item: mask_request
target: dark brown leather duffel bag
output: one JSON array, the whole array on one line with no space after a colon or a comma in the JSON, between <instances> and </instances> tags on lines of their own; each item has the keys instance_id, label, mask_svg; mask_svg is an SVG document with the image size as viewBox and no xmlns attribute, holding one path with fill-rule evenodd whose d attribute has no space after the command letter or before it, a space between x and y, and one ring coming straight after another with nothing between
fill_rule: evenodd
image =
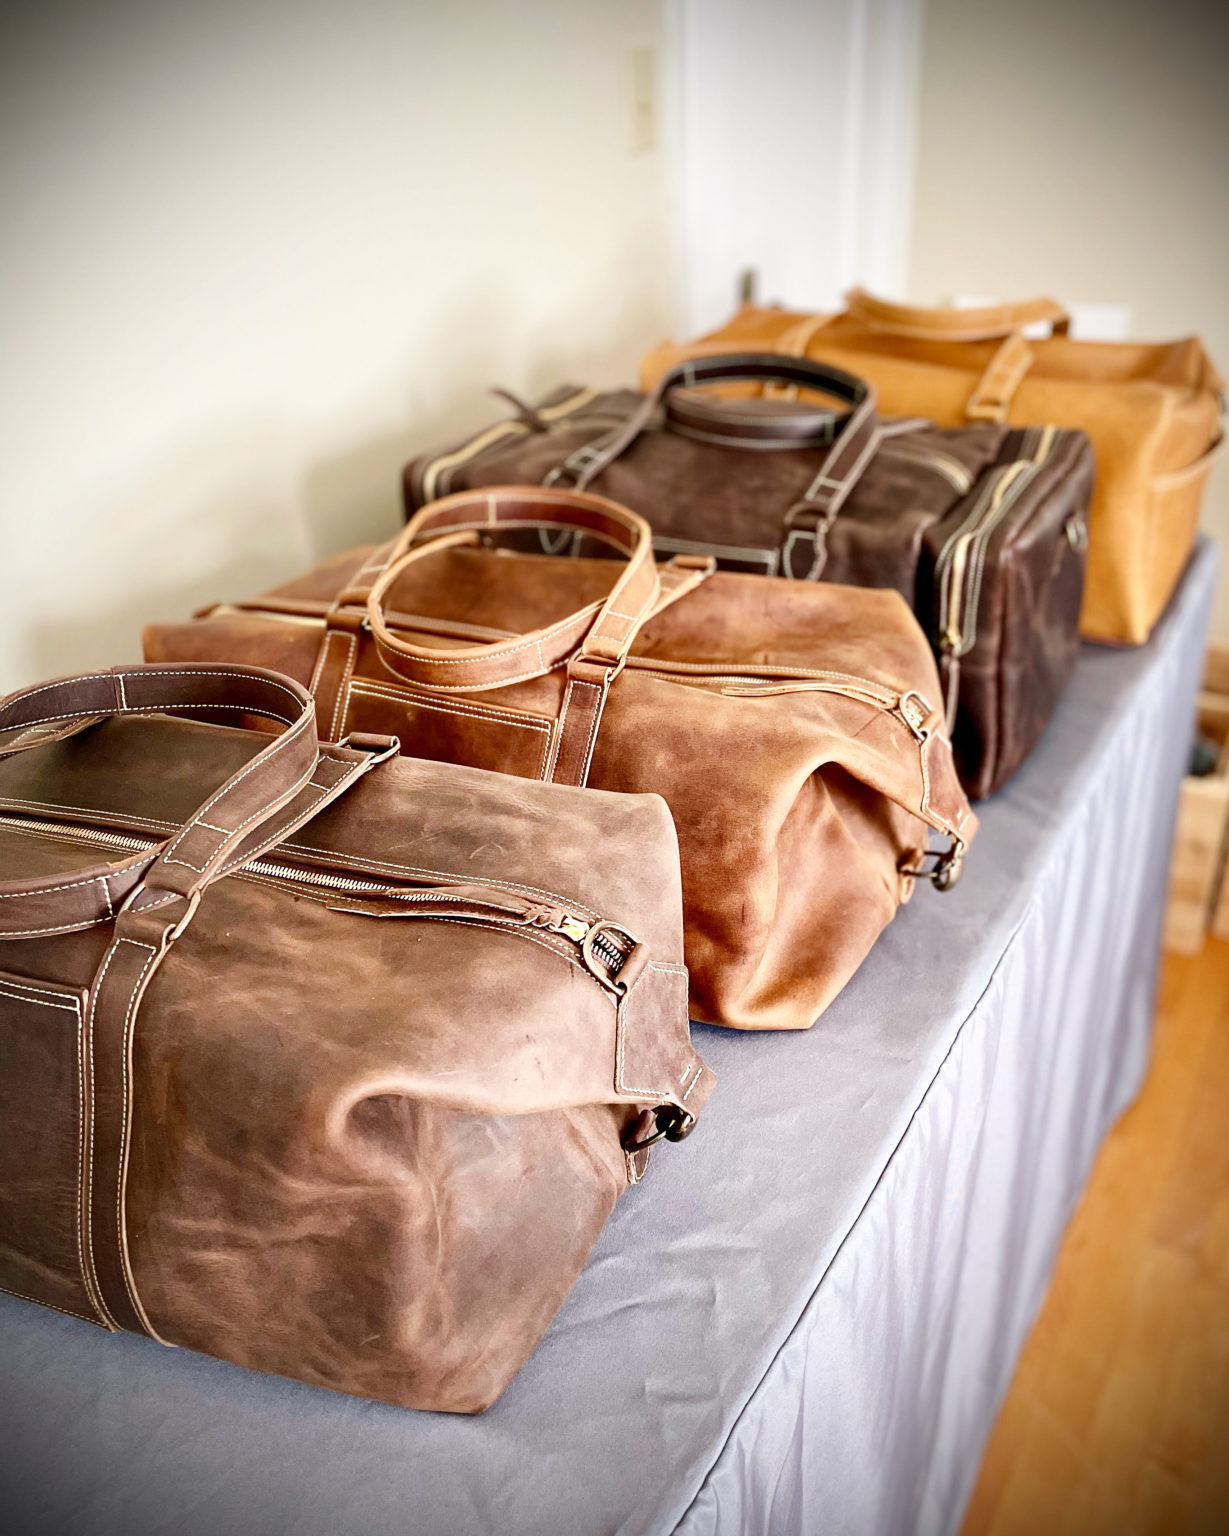
<instances>
[{"instance_id":1,"label":"dark brown leather duffel bag","mask_svg":"<svg viewBox=\"0 0 1229 1536\"><path fill-rule=\"evenodd\" d=\"M407 751L536 778L663 794L676 820L683 866L685 945L696 1018L742 1028L808 1028L857 968L921 870L949 883L976 824L954 773L933 659L913 616L898 594L711 572L711 560L659 569L644 520L603 498L522 488L455 496L426 508L391 547L351 553L247 604L217 608L191 624L152 626L144 638L150 660L264 660L310 684L331 737L356 729L394 733ZM572 560L479 547L479 538L544 528L608 540L627 560ZM926 852L931 826L950 840L935 870Z\"/></svg>"},{"instance_id":2,"label":"dark brown leather duffel bag","mask_svg":"<svg viewBox=\"0 0 1229 1536\"><path fill-rule=\"evenodd\" d=\"M688 1040L676 835L660 799L587 793L400 757L387 737L320 748L310 696L288 678L236 667L123 668L54 682L0 699L0 1288L110 1329L128 1329L255 1368L406 1406L471 1412L490 1404L524 1362L573 1283L618 1195L643 1172L647 1143L687 1132L713 1084ZM287 728L277 737L182 717L202 706L223 719L274 718Z\"/></svg>"},{"instance_id":3,"label":"dark brown leather duffel bag","mask_svg":"<svg viewBox=\"0 0 1229 1536\"><path fill-rule=\"evenodd\" d=\"M1081 341L1068 335L1070 317L1062 306L1046 298L973 309L926 308L886 301L856 288L848 294L846 312L826 315L747 305L713 334L679 345L666 343L647 354L641 380L651 388L663 372L689 357L775 352L835 365L873 381L882 409L894 414L922 413L944 428L982 420L1019 427L1041 422L1086 431L1092 443L1097 475L1089 512L1089 546L1081 628L1086 639L1133 644L1146 640L1184 570L1196 534L1203 490L1222 443L1223 383L1197 336L1161 343ZM1037 337L1031 331L1036 324L1052 326L1052 335Z\"/></svg>"},{"instance_id":4,"label":"dark brown leather duffel bag","mask_svg":"<svg viewBox=\"0 0 1229 1536\"><path fill-rule=\"evenodd\" d=\"M685 363L666 373L651 394L565 390L453 449L415 461L405 475L410 511L452 488L519 481L597 489L648 517L659 553L714 554L725 568L896 589L912 604L938 655L958 768L967 791L984 797L1013 774L1043 730L1076 660L1092 462L1084 433L981 423L944 431L923 420L889 420L878 416L869 384L833 367L768 355L714 358ZM780 398L724 398L700 386L749 384L807 389L810 402ZM817 394L846 403L845 415L821 408Z\"/></svg>"}]
</instances>

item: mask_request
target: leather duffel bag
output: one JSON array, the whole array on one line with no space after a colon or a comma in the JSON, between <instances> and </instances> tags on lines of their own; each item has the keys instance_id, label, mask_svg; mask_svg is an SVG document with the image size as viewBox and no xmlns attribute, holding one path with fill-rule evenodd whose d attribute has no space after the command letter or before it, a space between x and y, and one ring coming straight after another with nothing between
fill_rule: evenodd
<instances>
[{"instance_id":1,"label":"leather duffel bag","mask_svg":"<svg viewBox=\"0 0 1229 1536\"><path fill-rule=\"evenodd\" d=\"M522 481L596 490L642 513L652 525L658 553L712 554L724 568L895 589L912 605L937 652L958 770L971 795L986 796L1016 771L1044 728L1076 662L1092 455L1084 433L981 423L941 430L924 420L878 417L873 387L849 373L802 360L738 354L682 363L662 375L650 393L561 390L507 422L408 466L403 481L411 511L443 489ZM804 389L807 399L723 397L711 389L732 384ZM844 415L807 403L814 395L845 402Z\"/></svg>"},{"instance_id":2,"label":"leather duffel bag","mask_svg":"<svg viewBox=\"0 0 1229 1536\"><path fill-rule=\"evenodd\" d=\"M700 356L773 351L832 364L872 381L883 412L924 416L945 427L980 421L1024 427L1047 423L1086 432L1094 448L1096 476L1089 518L1089 547L1081 630L1086 639L1135 645L1146 640L1185 567L1197 529L1202 491L1222 434L1222 382L1197 337L1159 344L1084 342L1068 337L1069 316L1049 298L980 309L928 309L882 301L857 288L847 296L847 311L830 317L748 305L720 330L687 344L663 344L644 359L642 378L646 389L679 360ZM1025 328L1048 323L1054 333L1035 339Z\"/></svg>"},{"instance_id":3,"label":"leather duffel bag","mask_svg":"<svg viewBox=\"0 0 1229 1536\"><path fill-rule=\"evenodd\" d=\"M311 698L297 683L253 668L131 667L64 679L0 699L0 1288L111 1330L126 1329L257 1369L404 1406L472 1413L496 1399L532 1350L576 1278L618 1195L643 1172L648 1143L686 1134L713 1084L689 1043L676 836L660 799L587 793L401 757L387 737L320 747ZM192 718L204 707L210 719L280 721L278 736Z\"/></svg>"},{"instance_id":4,"label":"leather duffel bag","mask_svg":"<svg viewBox=\"0 0 1229 1536\"><path fill-rule=\"evenodd\" d=\"M310 685L331 738L355 729L396 734L406 751L551 781L662 794L674 815L682 858L685 942L695 1018L741 1028L808 1028L848 980L922 872L950 884L975 824L955 774L931 651L906 604L895 592L784 582L714 571L708 559L658 569L645 520L604 498L524 487L456 495L428 506L389 547L349 553L251 602L216 608L191 624L151 626L144 641L151 660L266 660ZM502 533L544 529L606 540L621 559L563 559L480 545ZM928 855L928 828L944 833L948 846Z\"/></svg>"}]
</instances>

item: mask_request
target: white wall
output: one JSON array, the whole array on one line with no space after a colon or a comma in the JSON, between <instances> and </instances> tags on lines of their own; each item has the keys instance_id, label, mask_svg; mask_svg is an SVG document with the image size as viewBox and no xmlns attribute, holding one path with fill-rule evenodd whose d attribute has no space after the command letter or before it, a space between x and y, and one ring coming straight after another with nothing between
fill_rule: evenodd
<instances>
[{"instance_id":1,"label":"white wall","mask_svg":"<svg viewBox=\"0 0 1229 1536\"><path fill-rule=\"evenodd\" d=\"M676 110L676 232L678 243L675 336L691 335L723 323L732 310L741 273L753 269L760 301L784 300L797 306L831 310L854 281L894 289L906 281L923 0L670 0L671 44Z\"/></svg>"},{"instance_id":2,"label":"white wall","mask_svg":"<svg viewBox=\"0 0 1229 1536\"><path fill-rule=\"evenodd\" d=\"M1229 370L1229 91L1229 4L1185 0L927 0L919 147L910 294L928 302L959 294L1023 297L1041 291L1070 302L1110 302L1130 307L1132 335L1153 340L1200 332L1222 372ZM1229 540L1229 472L1223 464L1213 471L1205 503L1205 526L1222 541ZM1229 640L1229 566L1223 567L1214 629Z\"/></svg>"},{"instance_id":3,"label":"white wall","mask_svg":"<svg viewBox=\"0 0 1229 1536\"><path fill-rule=\"evenodd\" d=\"M666 170L662 149L633 154L628 49L662 44L659 0L345 0L5 0L0 26L0 690L81 667L138 657L141 622L182 615L203 601L250 593L337 548L390 533L398 524L397 468L411 452L490 418L489 383L537 391L569 377L605 383L630 376L643 349L670 331Z\"/></svg>"}]
</instances>

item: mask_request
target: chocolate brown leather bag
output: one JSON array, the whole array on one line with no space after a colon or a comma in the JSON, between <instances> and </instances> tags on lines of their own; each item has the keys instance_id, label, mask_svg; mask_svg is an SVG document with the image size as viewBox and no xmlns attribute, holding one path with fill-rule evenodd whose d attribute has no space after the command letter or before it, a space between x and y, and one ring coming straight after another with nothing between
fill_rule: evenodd
<instances>
[{"instance_id":1,"label":"chocolate brown leather bag","mask_svg":"<svg viewBox=\"0 0 1229 1536\"><path fill-rule=\"evenodd\" d=\"M1068 337L1069 315L1049 298L978 309L931 309L890 303L855 288L840 315L809 314L749 305L718 331L684 344L663 343L643 360L642 382L649 389L664 372L683 359L734 352L777 352L829 363L870 380L886 413L926 416L944 428L980 421L1024 427L1047 423L1086 432L1094 448L1096 476L1089 518L1089 547L1081 629L1087 639L1136 645L1146 640L1185 567L1195 536L1206 475L1222 439L1222 382L1197 337L1159 344L1082 342ZM1053 335L1036 339L1023 333L1037 322L1052 325Z\"/></svg>"},{"instance_id":2,"label":"chocolate brown leather bag","mask_svg":"<svg viewBox=\"0 0 1229 1536\"><path fill-rule=\"evenodd\" d=\"M889 420L876 415L873 387L843 370L766 355L735 355L683 363L661 376L651 393L579 391L567 386L499 428L487 428L460 446L415 461L405 472L405 493L411 511L445 488L524 481L598 490L648 518L658 553L713 554L725 568L896 589L912 605L938 654L958 770L969 793L984 797L1011 776L1039 737L1075 665L1092 465L1085 434L980 423L943 431L920 419ZM710 388L732 384L799 388L849 405L843 417L800 400L722 398Z\"/></svg>"},{"instance_id":3,"label":"chocolate brown leather bag","mask_svg":"<svg viewBox=\"0 0 1229 1536\"><path fill-rule=\"evenodd\" d=\"M355 729L396 734L407 751L539 779L664 795L678 828L683 873L685 948L696 1018L742 1028L808 1028L851 976L922 870L949 884L975 825L953 769L933 657L908 607L895 592L784 582L713 571L711 560L658 569L645 520L603 498L528 487L447 497L420 512L390 547L347 554L249 603L217 608L190 624L152 626L144 639L151 660L265 660L310 685L331 738ZM606 540L624 559L569 559L481 547L478 539L543 528ZM926 856L928 827L944 833L951 846L939 856Z\"/></svg>"},{"instance_id":4,"label":"chocolate brown leather bag","mask_svg":"<svg viewBox=\"0 0 1229 1536\"><path fill-rule=\"evenodd\" d=\"M0 1288L110 1329L128 1329L250 1367L409 1407L475 1412L496 1398L530 1353L571 1286L618 1195L643 1172L648 1143L688 1131L713 1082L689 1044L676 839L665 806L655 798L594 794L400 757L387 737L320 747L311 698L296 682L251 668L135 667L60 680L0 699ZM277 736L184 718L202 707L224 721L271 717L286 728Z\"/></svg>"}]
</instances>

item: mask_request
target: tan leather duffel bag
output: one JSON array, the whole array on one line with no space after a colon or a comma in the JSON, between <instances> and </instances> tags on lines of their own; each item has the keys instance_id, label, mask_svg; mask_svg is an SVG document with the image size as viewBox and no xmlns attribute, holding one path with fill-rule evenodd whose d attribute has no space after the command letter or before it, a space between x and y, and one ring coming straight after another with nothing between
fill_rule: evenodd
<instances>
[{"instance_id":1,"label":"tan leather duffel bag","mask_svg":"<svg viewBox=\"0 0 1229 1536\"><path fill-rule=\"evenodd\" d=\"M1082 429L1091 439L1096 463L1081 630L1086 639L1133 644L1146 640L1182 573L1196 533L1203 486L1221 435L1221 382L1197 337L1166 344L1080 342L1067 337L1068 315L1048 298L985 309L929 309L889 303L856 289L847 296L847 311L830 317L748 305L721 329L691 343L661 345L645 358L642 373L646 389L669 367L685 358L741 351L772 351L824 361L871 380L883 412L926 416L942 427L977 421ZM1055 333L1039 340L1023 335L1025 326L1049 322Z\"/></svg>"},{"instance_id":2,"label":"tan leather duffel bag","mask_svg":"<svg viewBox=\"0 0 1229 1536\"><path fill-rule=\"evenodd\" d=\"M350 553L252 602L216 609L191 624L152 626L144 639L150 660L265 661L311 685L331 738L355 729L395 733L406 751L552 781L663 794L676 820L683 868L685 948L696 1018L742 1028L808 1028L850 977L921 871L949 884L976 824L955 776L934 661L923 633L899 593L713 573L709 559L658 569L644 519L601 497L522 486L443 498L418 514L390 547ZM479 537L541 528L583 532L609 543L625 560L571 559L479 547ZM926 846L931 826L950 841L933 870Z\"/></svg>"},{"instance_id":3,"label":"tan leather duffel bag","mask_svg":"<svg viewBox=\"0 0 1229 1536\"><path fill-rule=\"evenodd\" d=\"M107 1328L136 1331L258 1369L410 1407L476 1412L496 1398L532 1350L575 1279L618 1195L643 1172L649 1142L687 1133L713 1082L688 1041L676 836L660 799L587 793L400 757L387 737L320 748L311 698L296 682L251 668L133 667L60 680L0 699L0 1288ZM272 718L286 727L279 737L184 718L202 707L220 719Z\"/></svg>"}]
</instances>

